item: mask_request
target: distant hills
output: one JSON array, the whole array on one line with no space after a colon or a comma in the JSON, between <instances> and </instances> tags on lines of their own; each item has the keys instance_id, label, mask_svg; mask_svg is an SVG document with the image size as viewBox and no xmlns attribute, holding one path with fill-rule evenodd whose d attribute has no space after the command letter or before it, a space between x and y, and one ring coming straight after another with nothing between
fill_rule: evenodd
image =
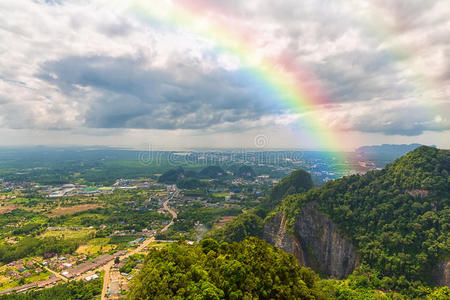
<instances>
[{"instance_id":1,"label":"distant hills","mask_svg":"<svg viewBox=\"0 0 450 300\"><path fill-rule=\"evenodd\" d=\"M387 164L400 157L422 146L421 144L414 143L412 144L387 144L368 146L364 146L360 147L355 150L356 154L360 156L364 160L369 160L374 162L376 166L382 168ZM434 148L437 146L430 146Z\"/></svg>"},{"instance_id":2,"label":"distant hills","mask_svg":"<svg viewBox=\"0 0 450 300\"><path fill-rule=\"evenodd\" d=\"M168 184L173 184L182 182L183 185L186 181L193 182L193 179L217 179L226 178L230 176L222 167L218 166L207 166L198 172L191 170L185 170L181 167L174 169L170 169L165 172L159 177L158 182ZM245 165L240 165L235 172L235 177L245 178L249 179L255 177L255 172L252 167Z\"/></svg>"},{"instance_id":3,"label":"distant hills","mask_svg":"<svg viewBox=\"0 0 450 300\"><path fill-rule=\"evenodd\" d=\"M356 152L361 153L369 154L372 153L372 154L379 153L390 153L395 154L401 156L421 146L424 146L421 144L414 143L412 144L383 144L381 145L363 146L356 149ZM436 147L434 145L430 147Z\"/></svg>"}]
</instances>

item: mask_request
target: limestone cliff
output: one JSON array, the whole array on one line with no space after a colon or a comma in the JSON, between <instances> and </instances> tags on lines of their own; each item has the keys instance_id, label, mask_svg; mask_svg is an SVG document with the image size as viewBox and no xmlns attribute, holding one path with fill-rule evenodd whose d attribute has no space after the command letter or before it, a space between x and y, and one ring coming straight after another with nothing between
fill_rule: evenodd
<instances>
[{"instance_id":1,"label":"limestone cliff","mask_svg":"<svg viewBox=\"0 0 450 300\"><path fill-rule=\"evenodd\" d=\"M326 276L340 279L345 277L352 272L358 264L358 255L350 240L343 236L339 231L336 225L324 214L318 210L316 203L312 202L302 208L301 212L295 218L292 228L288 228L287 221L284 215L281 212L267 220L264 226L264 239L273 245L297 257L301 264L308 267Z\"/></svg>"},{"instance_id":2,"label":"limestone cliff","mask_svg":"<svg viewBox=\"0 0 450 300\"><path fill-rule=\"evenodd\" d=\"M450 261L446 261L438 264L437 265L433 273L433 277L436 283L441 286L446 286L450 288Z\"/></svg>"}]
</instances>

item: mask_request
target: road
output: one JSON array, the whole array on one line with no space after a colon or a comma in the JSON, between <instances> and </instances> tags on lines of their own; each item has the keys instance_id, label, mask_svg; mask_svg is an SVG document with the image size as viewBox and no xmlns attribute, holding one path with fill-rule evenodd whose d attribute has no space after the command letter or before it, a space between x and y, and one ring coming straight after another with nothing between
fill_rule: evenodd
<instances>
[{"instance_id":1,"label":"road","mask_svg":"<svg viewBox=\"0 0 450 300\"><path fill-rule=\"evenodd\" d=\"M102 291L102 295L101 300L108 299L104 296L108 293L108 287L110 284L110 271L111 267L115 264L113 260L93 272L103 270L105 271ZM150 244L150 243L155 241L155 237L153 237L146 240L135 249L134 250L129 252L123 256L121 256L121 260L123 260L132 255L137 253L141 251Z\"/></svg>"},{"instance_id":2,"label":"road","mask_svg":"<svg viewBox=\"0 0 450 300\"><path fill-rule=\"evenodd\" d=\"M166 200L163 204L163 208L167 211L172 215L172 219L171 222L162 229L161 232L165 232L167 231L169 227L173 225L174 221L177 217L177 213L168 206L169 201L173 199L176 195L177 197L179 193L179 191L177 188L176 190L172 195L171 197Z\"/></svg>"},{"instance_id":3,"label":"road","mask_svg":"<svg viewBox=\"0 0 450 300\"><path fill-rule=\"evenodd\" d=\"M41 263L38 261L34 260L35 263L49 272L50 272L56 276L57 277L61 279L66 282L69 280L64 276L57 272L50 269L46 266L45 266Z\"/></svg>"},{"instance_id":4,"label":"road","mask_svg":"<svg viewBox=\"0 0 450 300\"><path fill-rule=\"evenodd\" d=\"M99 271L104 271L104 279L101 298L102 300L106 299L105 295L107 294L110 283L110 271L111 267L115 264L113 259L104 265L96 269L90 271L79 276L74 278L73 280L81 280L89 275L94 274ZM159 232L166 232L174 223L174 221L177 217L177 213L172 209L167 204L175 197L179 195L179 191L176 187L175 190L170 197L167 198L163 203L163 208L172 215L172 220ZM151 243L155 241L154 236L142 242L137 248L127 253L121 257L121 260L128 258L128 257L141 251ZM35 260L36 263L46 270L50 272L65 282L69 282L69 279L58 272L54 271L43 265L39 262Z\"/></svg>"},{"instance_id":5,"label":"road","mask_svg":"<svg viewBox=\"0 0 450 300\"><path fill-rule=\"evenodd\" d=\"M113 259L111 261L100 267L96 269L90 271L73 279L76 280L81 280L86 277L90 274L94 274L99 271L104 271L104 278L101 298L102 300L107 299L105 296L108 292L108 287L110 284L110 271L111 267L115 264ZM174 221L177 217L177 213L167 205L171 200L179 194L179 190L177 188L171 196L166 199L163 203L163 208L172 215L172 220L159 232L166 232L174 223ZM126 253L125 255L121 256L121 260L128 258L128 257L141 251L149 245L150 243L155 241L155 237L151 237L142 242L137 248L131 251ZM45 266L41 266L66 282L69 279L59 273L50 269Z\"/></svg>"},{"instance_id":6,"label":"road","mask_svg":"<svg viewBox=\"0 0 450 300\"><path fill-rule=\"evenodd\" d=\"M177 217L177 213L168 206L168 203L175 197L179 195L179 191L177 188L174 193L163 202L163 208L167 211L172 215L172 219L169 224L168 224L159 232L166 232L174 223L174 221ZM107 299L105 295L108 293L108 288L110 285L110 269L114 264L114 260L106 264L103 267L99 268L105 270L101 299L103 300ZM152 242L156 240L153 236L152 238L147 239L135 249L122 256L121 260L127 259L126 258L141 251L146 247Z\"/></svg>"},{"instance_id":7,"label":"road","mask_svg":"<svg viewBox=\"0 0 450 300\"><path fill-rule=\"evenodd\" d=\"M66 282L68 281L68 279L62 275L57 272L54 271L44 266L45 270L49 271L50 272L59 278Z\"/></svg>"}]
</instances>

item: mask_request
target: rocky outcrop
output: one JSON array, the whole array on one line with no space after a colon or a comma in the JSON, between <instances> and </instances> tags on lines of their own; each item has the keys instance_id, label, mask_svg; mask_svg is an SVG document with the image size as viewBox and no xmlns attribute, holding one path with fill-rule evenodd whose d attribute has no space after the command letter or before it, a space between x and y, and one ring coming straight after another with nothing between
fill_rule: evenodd
<instances>
[{"instance_id":1,"label":"rocky outcrop","mask_svg":"<svg viewBox=\"0 0 450 300\"><path fill-rule=\"evenodd\" d=\"M405 192L413 197L418 198L423 198L428 196L429 195L429 191L428 190L420 189L415 189L411 190L408 190Z\"/></svg>"},{"instance_id":2,"label":"rocky outcrop","mask_svg":"<svg viewBox=\"0 0 450 300\"><path fill-rule=\"evenodd\" d=\"M450 288L450 261L446 261L438 264L433 273L433 277L436 283L441 286L446 286Z\"/></svg>"},{"instance_id":3,"label":"rocky outcrop","mask_svg":"<svg viewBox=\"0 0 450 300\"><path fill-rule=\"evenodd\" d=\"M294 255L299 261L304 266L310 267L317 272L326 276L340 279L345 277L352 272L358 264L358 255L350 240L343 236L339 231L336 225L324 214L318 210L316 203L312 202L307 204L295 218L292 228L288 227L286 218L281 212L267 220L264 226L264 239L276 247Z\"/></svg>"}]
</instances>

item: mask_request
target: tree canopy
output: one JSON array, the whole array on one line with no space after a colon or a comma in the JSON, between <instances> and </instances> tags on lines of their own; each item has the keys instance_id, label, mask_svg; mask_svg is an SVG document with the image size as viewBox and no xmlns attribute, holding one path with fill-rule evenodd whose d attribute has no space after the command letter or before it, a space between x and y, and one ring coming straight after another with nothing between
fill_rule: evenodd
<instances>
[{"instance_id":1,"label":"tree canopy","mask_svg":"<svg viewBox=\"0 0 450 300\"><path fill-rule=\"evenodd\" d=\"M302 193L307 191L311 189L314 185L311 177L309 173L303 169L299 169L294 171L289 175L285 177L278 183L274 186L265 202L263 202L263 207L270 210L280 204L282 199L287 196L293 194Z\"/></svg>"},{"instance_id":2,"label":"tree canopy","mask_svg":"<svg viewBox=\"0 0 450 300\"><path fill-rule=\"evenodd\" d=\"M168 245L160 250L154 249L150 251L141 271L133 281L129 296L130 299L274 299L325 299L318 287L318 276L310 269L300 267L294 257L256 238L250 238L238 243L218 243L212 239L206 239L196 245L188 245L181 243Z\"/></svg>"},{"instance_id":3,"label":"tree canopy","mask_svg":"<svg viewBox=\"0 0 450 300\"><path fill-rule=\"evenodd\" d=\"M364 175L354 175L328 182L323 187L312 190L306 193L287 197L279 208L292 220L304 204L311 201L319 201L320 208L341 228L344 233L352 238L361 256L361 264L370 266L381 281L379 286L384 289L409 290L413 293L422 284L433 285L432 276L436 263L450 259L450 176L450 151L422 146L388 165L384 170L370 172Z\"/></svg>"},{"instance_id":4,"label":"tree canopy","mask_svg":"<svg viewBox=\"0 0 450 300\"><path fill-rule=\"evenodd\" d=\"M207 234L209 236L219 241L222 241L230 243L235 242L239 242L243 240L248 237L255 237L262 238L263 234L263 226L264 222L263 218L256 213L256 211L250 211L250 212L242 214L238 216L233 220L229 222L222 228L214 230Z\"/></svg>"},{"instance_id":5,"label":"tree canopy","mask_svg":"<svg viewBox=\"0 0 450 300\"><path fill-rule=\"evenodd\" d=\"M217 177L222 176L226 173L225 172L221 167L217 166L207 166L199 172L198 176L201 178L205 178L212 179L219 178Z\"/></svg>"}]
</instances>

